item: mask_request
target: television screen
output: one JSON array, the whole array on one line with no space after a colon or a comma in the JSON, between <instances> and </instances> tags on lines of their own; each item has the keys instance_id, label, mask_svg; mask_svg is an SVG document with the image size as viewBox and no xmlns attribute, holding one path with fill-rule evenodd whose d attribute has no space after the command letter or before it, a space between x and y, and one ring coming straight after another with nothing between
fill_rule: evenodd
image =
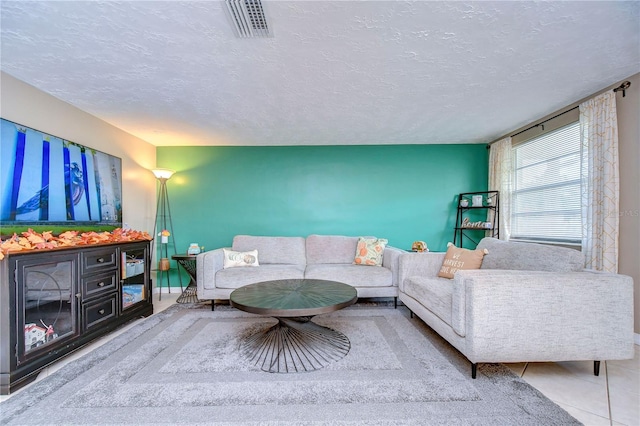
<instances>
[{"instance_id":1,"label":"television screen","mask_svg":"<svg viewBox=\"0 0 640 426\"><path fill-rule=\"evenodd\" d=\"M5 237L31 229L39 232L48 231L59 234L68 230L91 231L111 230L122 226L122 167L120 158L93 149L4 119L0 119L1 131L0 154L0 236Z\"/></svg>"}]
</instances>

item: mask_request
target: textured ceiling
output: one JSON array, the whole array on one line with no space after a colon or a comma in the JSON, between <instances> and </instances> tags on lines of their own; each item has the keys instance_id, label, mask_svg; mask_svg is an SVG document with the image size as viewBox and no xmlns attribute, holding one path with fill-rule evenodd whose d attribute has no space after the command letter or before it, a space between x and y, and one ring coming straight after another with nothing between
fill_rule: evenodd
<instances>
[{"instance_id":1,"label":"textured ceiling","mask_svg":"<svg viewBox=\"0 0 640 426\"><path fill-rule=\"evenodd\" d=\"M1 0L1 70L156 145L304 145L470 143L487 142L602 89L640 71L640 2L521 2L263 1L273 38L236 39L223 2L213 1L30 2Z\"/></svg>"}]
</instances>

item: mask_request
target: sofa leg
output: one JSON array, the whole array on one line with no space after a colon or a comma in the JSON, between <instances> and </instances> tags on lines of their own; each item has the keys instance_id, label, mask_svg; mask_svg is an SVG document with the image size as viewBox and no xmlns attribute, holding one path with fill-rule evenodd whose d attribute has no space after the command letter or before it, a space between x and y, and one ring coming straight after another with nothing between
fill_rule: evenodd
<instances>
[{"instance_id":1,"label":"sofa leg","mask_svg":"<svg viewBox=\"0 0 640 426\"><path fill-rule=\"evenodd\" d=\"M477 373L477 363L472 363L472 375L471 373L472 379L476 379Z\"/></svg>"},{"instance_id":2,"label":"sofa leg","mask_svg":"<svg viewBox=\"0 0 640 426\"><path fill-rule=\"evenodd\" d=\"M399 298L395 297L394 298L394 309L397 309L397 299Z\"/></svg>"},{"instance_id":3,"label":"sofa leg","mask_svg":"<svg viewBox=\"0 0 640 426\"><path fill-rule=\"evenodd\" d=\"M600 361L594 361L594 374L595 376L599 376L600 368Z\"/></svg>"},{"instance_id":4,"label":"sofa leg","mask_svg":"<svg viewBox=\"0 0 640 426\"><path fill-rule=\"evenodd\" d=\"M212 298L211 303L211 310L214 311L215 306L215 302Z\"/></svg>"}]
</instances>

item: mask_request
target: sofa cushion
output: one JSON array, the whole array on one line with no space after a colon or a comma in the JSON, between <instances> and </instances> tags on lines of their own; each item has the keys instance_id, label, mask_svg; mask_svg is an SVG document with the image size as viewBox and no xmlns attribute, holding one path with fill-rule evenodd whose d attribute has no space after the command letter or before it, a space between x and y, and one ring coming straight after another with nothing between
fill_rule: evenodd
<instances>
[{"instance_id":1,"label":"sofa cushion","mask_svg":"<svg viewBox=\"0 0 640 426\"><path fill-rule=\"evenodd\" d=\"M232 250L241 252L255 250L257 249L260 255L260 261L261 265L268 264L278 264L305 265L306 261L305 248L305 239L302 237L274 237L258 236L238 235L233 238Z\"/></svg>"},{"instance_id":2,"label":"sofa cushion","mask_svg":"<svg viewBox=\"0 0 640 426\"><path fill-rule=\"evenodd\" d=\"M441 268L437 275L439 277L452 279L456 271L461 270L479 269L483 261L483 258L488 251L485 249L481 249L471 250L457 247L453 244L449 243Z\"/></svg>"},{"instance_id":3,"label":"sofa cushion","mask_svg":"<svg viewBox=\"0 0 640 426\"><path fill-rule=\"evenodd\" d=\"M358 287L387 287L392 286L393 282L392 271L386 268L364 268L360 266L351 264L318 264L314 265L307 265L305 273L305 278L314 279L321 279L341 282Z\"/></svg>"},{"instance_id":4,"label":"sofa cushion","mask_svg":"<svg viewBox=\"0 0 640 426\"><path fill-rule=\"evenodd\" d=\"M389 241L385 239L359 237L356 249L353 263L357 265L370 266L382 266L384 250L388 242Z\"/></svg>"},{"instance_id":5,"label":"sofa cushion","mask_svg":"<svg viewBox=\"0 0 640 426\"><path fill-rule=\"evenodd\" d=\"M246 252L239 252L223 248L224 259L223 260L223 268L226 268L242 266L259 266L258 257L258 251L254 250Z\"/></svg>"},{"instance_id":6,"label":"sofa cushion","mask_svg":"<svg viewBox=\"0 0 640 426\"><path fill-rule=\"evenodd\" d=\"M306 252L307 264L352 264L358 241L358 237L326 235L309 235L306 239Z\"/></svg>"},{"instance_id":7,"label":"sofa cushion","mask_svg":"<svg viewBox=\"0 0 640 426\"><path fill-rule=\"evenodd\" d=\"M553 272L574 272L584 270L584 257L580 251L568 248L532 243L506 241L488 237L482 239L477 248L488 248L489 252L484 258L481 269L526 270L531 270Z\"/></svg>"},{"instance_id":8,"label":"sofa cushion","mask_svg":"<svg viewBox=\"0 0 640 426\"><path fill-rule=\"evenodd\" d=\"M426 308L438 317L448 325L451 326L452 320L452 300L453 286L451 280L444 278L416 276L412 276L405 279L404 284L404 293L420 302Z\"/></svg>"},{"instance_id":9,"label":"sofa cushion","mask_svg":"<svg viewBox=\"0 0 640 426\"><path fill-rule=\"evenodd\" d=\"M304 276L304 267L297 265L284 265L274 264L264 265L257 267L243 266L239 267L224 269L217 271L215 277L215 287L219 288L234 289L246 285L264 281L287 279L302 279Z\"/></svg>"}]
</instances>

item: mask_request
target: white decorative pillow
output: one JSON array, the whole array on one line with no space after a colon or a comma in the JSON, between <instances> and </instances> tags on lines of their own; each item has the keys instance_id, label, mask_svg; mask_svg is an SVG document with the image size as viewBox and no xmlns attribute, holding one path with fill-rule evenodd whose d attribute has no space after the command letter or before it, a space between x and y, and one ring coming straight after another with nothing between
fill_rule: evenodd
<instances>
[{"instance_id":1,"label":"white decorative pillow","mask_svg":"<svg viewBox=\"0 0 640 426\"><path fill-rule=\"evenodd\" d=\"M384 250L388 241L387 239L369 238L359 237L356 250L355 258L353 263L357 265L380 266L382 265Z\"/></svg>"},{"instance_id":2,"label":"white decorative pillow","mask_svg":"<svg viewBox=\"0 0 640 426\"><path fill-rule=\"evenodd\" d=\"M258 259L258 250L254 250L245 252L241 252L225 249L223 248L224 259L224 263L223 268L228 268L240 266L259 266Z\"/></svg>"}]
</instances>

